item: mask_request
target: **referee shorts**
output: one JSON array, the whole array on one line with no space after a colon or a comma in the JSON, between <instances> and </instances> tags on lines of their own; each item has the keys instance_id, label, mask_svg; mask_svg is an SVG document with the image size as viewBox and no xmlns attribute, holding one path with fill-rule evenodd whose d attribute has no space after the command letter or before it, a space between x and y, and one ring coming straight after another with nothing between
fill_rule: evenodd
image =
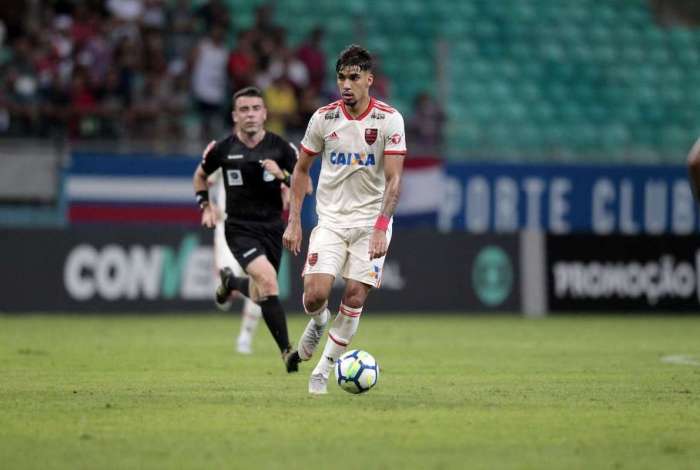
<instances>
[{"instance_id":1,"label":"referee shorts","mask_svg":"<svg viewBox=\"0 0 700 470\"><path fill-rule=\"evenodd\" d=\"M265 255L278 273L282 254L282 238L285 228L285 224L281 219L269 222L232 220L227 219L225 225L226 241L233 255L242 268L246 270L248 264L261 255Z\"/></svg>"}]
</instances>

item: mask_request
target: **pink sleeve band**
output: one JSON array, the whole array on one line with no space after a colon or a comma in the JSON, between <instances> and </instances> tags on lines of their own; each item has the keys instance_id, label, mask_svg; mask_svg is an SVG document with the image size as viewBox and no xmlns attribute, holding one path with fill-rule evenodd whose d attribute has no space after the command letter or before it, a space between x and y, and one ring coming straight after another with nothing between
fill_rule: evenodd
<instances>
[{"instance_id":1,"label":"pink sleeve band","mask_svg":"<svg viewBox=\"0 0 700 470\"><path fill-rule=\"evenodd\" d=\"M377 218L374 225L374 228L385 232L388 230L389 222L390 222L390 218L383 214L380 214Z\"/></svg>"}]
</instances>

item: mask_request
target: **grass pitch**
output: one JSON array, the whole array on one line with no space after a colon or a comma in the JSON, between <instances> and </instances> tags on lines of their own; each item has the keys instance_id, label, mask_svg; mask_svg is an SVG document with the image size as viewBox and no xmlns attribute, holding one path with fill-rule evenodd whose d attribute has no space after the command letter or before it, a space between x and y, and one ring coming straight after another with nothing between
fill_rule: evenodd
<instances>
[{"instance_id":1,"label":"grass pitch","mask_svg":"<svg viewBox=\"0 0 700 470\"><path fill-rule=\"evenodd\" d=\"M305 387L313 363L302 364L302 373L287 376L263 323L257 332L254 356L246 357L233 354L233 340L239 325L237 317L216 315L164 316L0 316L0 467L5 469L216 468L268 469L395 468L445 469L452 468L583 469L700 468L700 318L638 317L575 317L532 320L510 317L420 315L416 316L381 316L368 311L352 345L374 353L382 368L378 386L366 395L352 396L331 383L327 397L308 397ZM295 314L289 321L293 338L299 335L305 319Z\"/></svg>"}]
</instances>

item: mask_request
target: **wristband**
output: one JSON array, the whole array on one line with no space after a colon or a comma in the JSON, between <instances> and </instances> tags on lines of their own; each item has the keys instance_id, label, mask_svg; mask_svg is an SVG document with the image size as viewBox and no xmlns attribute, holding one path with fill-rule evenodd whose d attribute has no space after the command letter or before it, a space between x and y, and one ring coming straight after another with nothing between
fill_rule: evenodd
<instances>
[{"instance_id":1,"label":"wristband","mask_svg":"<svg viewBox=\"0 0 700 470\"><path fill-rule=\"evenodd\" d=\"M283 170L284 178L282 179L282 183L289 187L291 183L291 175L287 170Z\"/></svg>"},{"instance_id":2,"label":"wristband","mask_svg":"<svg viewBox=\"0 0 700 470\"><path fill-rule=\"evenodd\" d=\"M209 202L209 194L208 190L200 190L202 191L197 191L195 196L198 205L202 210Z\"/></svg>"},{"instance_id":3,"label":"wristband","mask_svg":"<svg viewBox=\"0 0 700 470\"><path fill-rule=\"evenodd\" d=\"M383 214L380 214L377 218L375 222L374 227L375 229L380 230L386 232L388 229L391 218Z\"/></svg>"}]
</instances>

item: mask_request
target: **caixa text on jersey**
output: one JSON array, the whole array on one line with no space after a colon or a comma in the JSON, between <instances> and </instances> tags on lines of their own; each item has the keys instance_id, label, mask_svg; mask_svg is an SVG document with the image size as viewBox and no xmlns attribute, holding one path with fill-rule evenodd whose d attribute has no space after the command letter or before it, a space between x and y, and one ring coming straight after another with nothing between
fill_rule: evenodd
<instances>
[{"instance_id":1,"label":"caixa text on jersey","mask_svg":"<svg viewBox=\"0 0 700 470\"><path fill-rule=\"evenodd\" d=\"M376 165L374 153L366 153L362 152L358 153L348 152L334 152L336 151L330 153L329 159L331 164L336 165L343 165L350 166L354 165L365 166L372 166Z\"/></svg>"}]
</instances>

